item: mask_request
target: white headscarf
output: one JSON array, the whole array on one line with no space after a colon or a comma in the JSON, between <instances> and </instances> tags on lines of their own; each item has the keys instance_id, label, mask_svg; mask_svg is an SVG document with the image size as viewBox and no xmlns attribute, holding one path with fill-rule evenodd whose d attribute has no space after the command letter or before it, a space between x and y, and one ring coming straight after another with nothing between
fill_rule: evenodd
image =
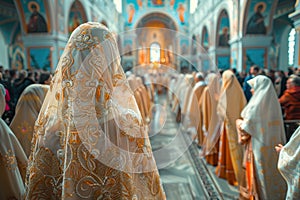
<instances>
[{"instance_id":1,"label":"white headscarf","mask_svg":"<svg viewBox=\"0 0 300 200\"><path fill-rule=\"evenodd\" d=\"M262 199L283 199L286 191L286 185L277 168L277 161L278 157L274 149L277 144L284 144L286 140L281 109L279 103L274 87L270 79L265 76L259 75L248 81L249 85L254 89L254 93L248 104L243 110L241 114L243 121L241 128L251 135L251 139L254 156L255 168L258 185L259 193Z\"/></svg>"},{"instance_id":2,"label":"white headscarf","mask_svg":"<svg viewBox=\"0 0 300 200\"><path fill-rule=\"evenodd\" d=\"M84 198L90 199L104 198L108 194L110 198L123 199L127 194L129 199L140 198L144 195L150 199L164 198L150 144L147 133L143 124L139 110L120 63L120 58L116 41L112 33L104 26L98 23L89 22L81 25L72 33L57 67L53 80L42 107L36 123L35 134L33 140L33 151L30 158L28 191L27 199L43 194L57 198L66 198L67 196L71 199ZM154 183L149 185L143 183L142 179ZM47 181L56 182L47 188Z\"/></svg>"}]
</instances>

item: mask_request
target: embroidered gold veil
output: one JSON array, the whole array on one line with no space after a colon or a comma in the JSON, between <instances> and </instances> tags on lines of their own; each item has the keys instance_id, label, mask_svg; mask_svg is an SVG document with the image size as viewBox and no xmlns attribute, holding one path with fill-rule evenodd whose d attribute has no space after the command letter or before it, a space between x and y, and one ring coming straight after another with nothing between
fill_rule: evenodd
<instances>
[{"instance_id":1,"label":"embroidered gold veil","mask_svg":"<svg viewBox=\"0 0 300 200\"><path fill-rule=\"evenodd\" d=\"M28 172L27 199L46 198L73 199L166 199L161 186L157 169L145 127L132 92L130 89L120 63L120 59L116 41L107 28L98 23L89 22L81 25L72 33L63 53L36 123Z\"/></svg>"}]
</instances>

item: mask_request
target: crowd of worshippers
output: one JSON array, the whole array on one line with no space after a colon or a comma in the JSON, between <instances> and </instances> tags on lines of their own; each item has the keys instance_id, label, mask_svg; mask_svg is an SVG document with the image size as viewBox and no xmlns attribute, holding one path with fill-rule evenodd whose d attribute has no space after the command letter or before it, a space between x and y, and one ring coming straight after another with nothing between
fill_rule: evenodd
<instances>
[{"instance_id":1,"label":"crowd of worshippers","mask_svg":"<svg viewBox=\"0 0 300 200\"><path fill-rule=\"evenodd\" d=\"M32 84L41 84L50 85L50 84L52 77L51 73L47 71L41 70L24 70L6 69L5 70L3 66L0 66L0 84L1 84L5 87L6 93L5 99L6 101L5 111L2 117L6 122L8 125L12 122L11 121L15 114L15 111L16 105L22 93L25 89L27 87Z\"/></svg>"},{"instance_id":2,"label":"crowd of worshippers","mask_svg":"<svg viewBox=\"0 0 300 200\"><path fill-rule=\"evenodd\" d=\"M166 93L170 107L176 116L176 121L183 124L186 130L190 131L201 150L201 156L211 165L216 166L215 173L219 177L227 180L229 184L239 186L240 199L280 199L289 198L296 199L300 198L299 171L299 148L300 130L297 123L300 119L300 79L298 70L291 71L287 74L281 71L270 73L265 73L256 66L251 66L248 76L242 76L234 70L228 70L218 73L169 74L144 74L140 77L128 72L126 74L129 85L132 91L144 123L149 124L152 113L151 107L156 97L156 92L159 94ZM14 144L15 152L23 152L15 155L18 163L14 167L19 170L21 177L20 183L15 183L15 187L22 185L25 178L27 161L30 156L34 125L50 85L52 77L49 72L2 70L0 76L2 97L1 106L5 105L1 123L1 131L8 130L11 137L10 141ZM292 134L287 134L284 125L284 120L292 120L293 126L289 130ZM9 169L0 172L10 174Z\"/></svg>"},{"instance_id":3,"label":"crowd of worshippers","mask_svg":"<svg viewBox=\"0 0 300 200\"><path fill-rule=\"evenodd\" d=\"M286 76L280 72L272 82L272 77L260 73L260 69L256 66L252 66L249 75L244 78L244 83L239 82L239 77L231 70L226 70L220 74L212 73L204 74L200 72L196 74L174 75L169 82L169 102L178 122L182 123L186 130L193 134L194 138L201 150L200 156L209 164L216 167L215 172L217 176L227 180L230 185L238 186L240 194L240 199L300 199L300 172L300 154L299 150L300 132L299 124L300 120L300 77L295 73ZM285 121L293 122L290 134L286 134Z\"/></svg>"},{"instance_id":4,"label":"crowd of worshippers","mask_svg":"<svg viewBox=\"0 0 300 200\"><path fill-rule=\"evenodd\" d=\"M0 172L3 179L0 183L0 199L14 198L23 199L25 192L25 179L27 183L27 199L35 198L60 198L68 194L77 197L93 197L103 198L115 196L121 199L126 196L132 199L165 199L147 135L139 125L149 123L153 114L151 108L157 97L156 94L166 94L170 108L176 117L176 121L182 124L201 148L201 155L207 163L216 167L215 173L219 177L227 180L229 184L238 186L241 199L300 199L299 172L299 152L300 129L295 126L291 135L285 133L284 120L300 120L300 80L297 70L287 76L282 72L276 72L273 77L269 74L265 74L256 66L251 66L249 75L244 78L232 70L227 70L221 73L167 74L143 74L142 78L130 73L126 73L127 80L117 60L108 66L112 67L101 79L97 78L98 63L93 61L94 57L84 65L80 75L71 74L79 71L77 67L82 55L77 53L74 60L78 63L60 61L53 79L50 73L37 73L30 71L1 71L0 105L2 114L12 109L14 113L10 116L0 120L1 138ZM124 162L133 168L133 161L138 163L137 168L152 168L148 173L127 173L102 165L95 157L97 151L90 153L79 145L93 129L81 130L81 138L73 124L69 120L79 116L86 123L94 122L94 118L87 118L90 87L96 87L94 99L97 104L95 116L97 122L106 123L103 127L109 129L110 139L114 139L124 147L141 152L145 152L145 157ZM107 29L96 23L88 23L77 28L68 43L70 47L62 56L68 55L73 51L80 51L85 40L75 40L79 36L109 40L100 50L109 58L118 57L116 45ZM128 136L117 128L124 122L122 118L114 118L104 110L109 99L121 107L126 111L126 124L129 128L137 125L145 136L142 141ZM128 96L117 91L117 97L112 100L109 88L100 87L102 79L108 82L107 87L114 87L122 91L126 90L126 81L131 89ZM77 106L78 112L69 116L69 105ZM96 46L88 39L86 45L91 49ZM71 105L72 97L78 93L80 99L76 99ZM105 47L116 51L102 51ZM95 141L84 140L91 145ZM117 158L115 162L117 166L121 165ZM111 117L116 120L115 124L110 121ZM105 144L96 150L105 149ZM122 187L119 182L130 187ZM97 56L97 52L93 52L92 56ZM106 63L102 59L99 63ZM105 189L106 193L100 194Z\"/></svg>"}]
</instances>

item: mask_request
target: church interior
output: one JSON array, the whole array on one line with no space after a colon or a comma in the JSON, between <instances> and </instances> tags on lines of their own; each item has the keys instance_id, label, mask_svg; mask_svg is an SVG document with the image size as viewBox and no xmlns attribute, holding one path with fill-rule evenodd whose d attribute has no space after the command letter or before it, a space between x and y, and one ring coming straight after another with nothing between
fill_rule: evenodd
<instances>
[{"instance_id":1,"label":"church interior","mask_svg":"<svg viewBox=\"0 0 300 200\"><path fill-rule=\"evenodd\" d=\"M0 0L0 84L2 117L0 125L0 173L4 178L0 182L0 199L168 199L172 200L231 199L300 199L300 41L300 0ZM89 51L83 46L73 49L72 41L79 41L88 46L96 38L94 28L109 32L103 38L117 45L113 55L117 57L108 68L117 61L118 74L113 74L113 87L118 86L115 76L125 79L135 103L126 102L127 94L121 92L118 102L123 109L137 105L137 113L151 143L150 147L144 144L142 152L151 150L158 175L143 173L145 183L136 182L141 188L132 183L136 180L133 175L113 175L102 177L95 167L99 161L92 152L84 154L86 159L94 158L86 166L74 158L71 149L76 148L80 157L79 148L73 142L90 143L74 133L74 127L61 123L64 128L52 125L51 115L46 114L50 109L62 110L56 120L62 121L71 104L73 91L81 79L74 71L78 61L76 51ZM57 129L53 134L61 138L60 147L52 153L54 158L44 157L46 163L53 166L48 175L46 167L35 160L48 153L40 154L43 144L46 153L59 144L53 143L47 148L40 136ZM101 101L113 102L114 93L105 92L96 78L97 85L92 90L96 104ZM75 164L70 173L66 163L79 162L84 172L81 179L68 180L78 175ZM102 55L89 62L97 66L107 62ZM106 108L95 108L99 124ZM110 188L123 188L118 192L108 189L103 192L107 180ZM54 172L55 163L59 163L59 172ZM73 121L74 113L65 118ZM53 178L45 179L36 180L37 176ZM104 54L109 54L103 43ZM130 176L130 182L122 180ZM124 182L133 184L127 187ZM49 137L55 142L60 140Z\"/></svg>"}]
</instances>

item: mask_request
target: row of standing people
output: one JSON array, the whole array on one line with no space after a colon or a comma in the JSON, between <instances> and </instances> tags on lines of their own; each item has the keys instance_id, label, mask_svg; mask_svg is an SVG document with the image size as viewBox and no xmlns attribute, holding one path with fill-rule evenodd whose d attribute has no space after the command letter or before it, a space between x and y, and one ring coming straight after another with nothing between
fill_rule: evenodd
<instances>
[{"instance_id":1,"label":"row of standing people","mask_svg":"<svg viewBox=\"0 0 300 200\"><path fill-rule=\"evenodd\" d=\"M198 145L202 147L202 155L209 164L216 166L216 172L217 176L228 180L229 184L239 186L240 194L240 198L251 199L284 199L285 196L297 199L299 196L299 188L292 193L286 193L286 184L283 178L277 169L278 157L274 148L277 144L285 144L286 138L280 104L272 82L267 76L258 75L247 82L252 89L253 95L247 104L244 92L239 83L236 77L232 71L228 70L223 73L221 79L217 74L211 73L206 76L206 81L204 81L204 76L200 72L195 78L201 80L193 86L193 76L187 75L186 76L180 75L170 80L169 89L175 93L170 92L171 103L175 114L183 116L181 120L184 126L188 129L193 126L195 131L196 129ZM299 155L292 159L299 159ZM297 172L297 167L293 169ZM291 183L288 188L292 188Z\"/></svg>"}]
</instances>

